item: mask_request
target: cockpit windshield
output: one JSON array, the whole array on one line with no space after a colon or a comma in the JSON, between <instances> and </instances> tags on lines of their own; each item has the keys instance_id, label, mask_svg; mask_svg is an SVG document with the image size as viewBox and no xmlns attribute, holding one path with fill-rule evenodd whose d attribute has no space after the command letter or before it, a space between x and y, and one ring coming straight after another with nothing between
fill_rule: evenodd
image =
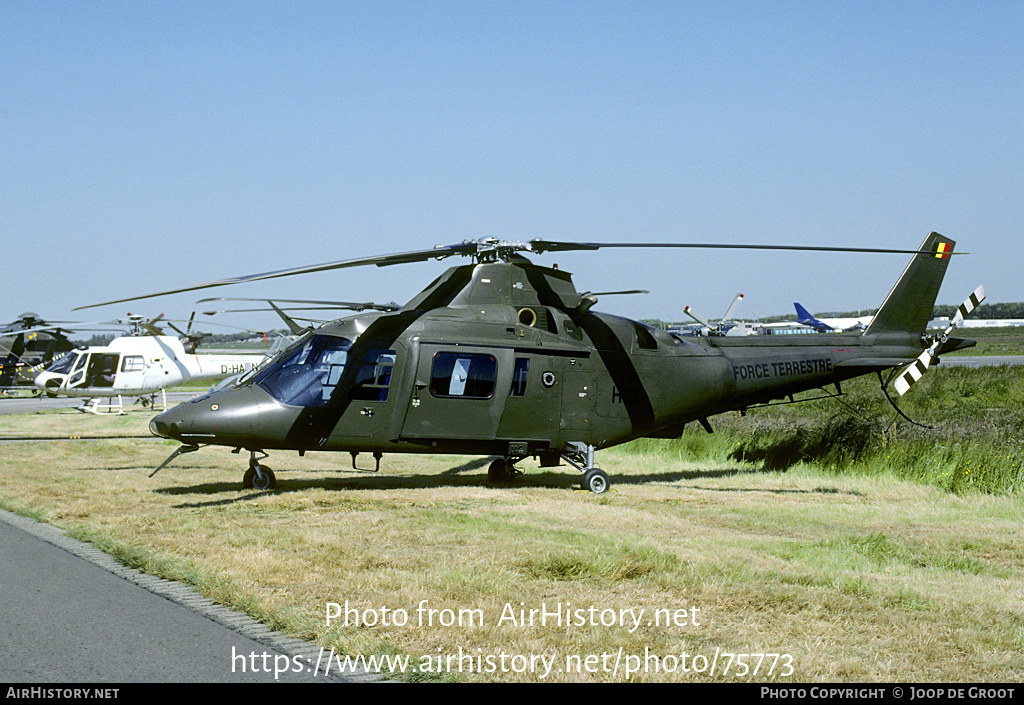
<instances>
[{"instance_id":1,"label":"cockpit windshield","mask_svg":"<svg viewBox=\"0 0 1024 705\"><path fill-rule=\"evenodd\" d=\"M346 338L322 335L315 335L309 338L301 340L292 348L284 352L277 361L272 363L254 378L254 382L280 402L295 406L320 407L327 403L343 375L353 341Z\"/></svg>"},{"instance_id":2,"label":"cockpit windshield","mask_svg":"<svg viewBox=\"0 0 1024 705\"><path fill-rule=\"evenodd\" d=\"M78 356L77 352L72 351L67 353L52 362L46 371L58 374L69 374Z\"/></svg>"}]
</instances>

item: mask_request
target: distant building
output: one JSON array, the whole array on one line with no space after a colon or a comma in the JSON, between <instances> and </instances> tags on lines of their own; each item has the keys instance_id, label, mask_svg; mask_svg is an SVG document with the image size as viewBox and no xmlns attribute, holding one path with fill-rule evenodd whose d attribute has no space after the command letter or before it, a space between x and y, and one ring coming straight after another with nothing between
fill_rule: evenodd
<instances>
[{"instance_id":1,"label":"distant building","mask_svg":"<svg viewBox=\"0 0 1024 705\"><path fill-rule=\"evenodd\" d=\"M967 319L962 321L959 327L964 328L990 328L1003 327L1024 326L1024 319ZM946 316L929 321L928 329L944 329L949 325L950 319Z\"/></svg>"}]
</instances>

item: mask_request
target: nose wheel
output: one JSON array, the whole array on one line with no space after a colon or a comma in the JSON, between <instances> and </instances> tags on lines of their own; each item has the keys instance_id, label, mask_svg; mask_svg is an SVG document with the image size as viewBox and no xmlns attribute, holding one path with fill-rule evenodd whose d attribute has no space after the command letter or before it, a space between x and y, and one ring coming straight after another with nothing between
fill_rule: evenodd
<instances>
[{"instance_id":1,"label":"nose wheel","mask_svg":"<svg viewBox=\"0 0 1024 705\"><path fill-rule=\"evenodd\" d=\"M519 458L501 458L493 461L488 468L488 479L490 483L499 485L513 482L515 478L521 471L515 468L514 464Z\"/></svg>"},{"instance_id":2,"label":"nose wheel","mask_svg":"<svg viewBox=\"0 0 1024 705\"><path fill-rule=\"evenodd\" d=\"M248 489L265 490L273 489L276 485L276 478L272 470L267 466L261 465L256 457L257 451L251 451L251 457L249 463L249 467L243 477L243 487ZM270 457L265 454L262 454L262 458Z\"/></svg>"}]
</instances>

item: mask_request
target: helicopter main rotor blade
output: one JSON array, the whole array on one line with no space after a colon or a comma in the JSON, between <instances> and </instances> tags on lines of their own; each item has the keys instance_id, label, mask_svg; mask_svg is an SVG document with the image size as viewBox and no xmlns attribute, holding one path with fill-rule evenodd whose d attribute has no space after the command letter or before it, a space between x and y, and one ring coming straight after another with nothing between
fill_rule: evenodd
<instances>
[{"instance_id":1,"label":"helicopter main rotor blade","mask_svg":"<svg viewBox=\"0 0 1024 705\"><path fill-rule=\"evenodd\" d=\"M647 290L643 290L635 289L633 290L607 291L605 292L585 292L580 296L601 296L622 295L645 294L651 293Z\"/></svg>"},{"instance_id":2,"label":"helicopter main rotor blade","mask_svg":"<svg viewBox=\"0 0 1024 705\"><path fill-rule=\"evenodd\" d=\"M467 255L474 254L478 248L477 242L470 242L396 254L366 257L268 272L231 278L184 287L146 295L136 296L78 307L72 310L79 310L187 292L216 287L315 272L351 267L373 265L378 267L438 259L456 255Z\"/></svg>"},{"instance_id":3,"label":"helicopter main rotor blade","mask_svg":"<svg viewBox=\"0 0 1024 705\"><path fill-rule=\"evenodd\" d=\"M898 254L934 254L931 250L821 246L742 244L718 243L659 243L653 242L629 243L563 242L536 239L529 241L531 251L538 253L582 250L589 251L605 248L665 248L774 250L795 251L875 253Z\"/></svg>"},{"instance_id":4,"label":"helicopter main rotor blade","mask_svg":"<svg viewBox=\"0 0 1024 705\"><path fill-rule=\"evenodd\" d=\"M335 306L327 307L305 306L289 306L285 307L261 308L237 309L222 309L207 311L202 311L203 315L210 316L229 313L250 313L257 312L261 313L281 311L291 312L294 311L330 311L349 310ZM392 311L398 309L388 309ZM352 309L355 310L364 310L362 309Z\"/></svg>"},{"instance_id":5,"label":"helicopter main rotor blade","mask_svg":"<svg viewBox=\"0 0 1024 705\"><path fill-rule=\"evenodd\" d=\"M933 254L927 251L899 249L814 246L691 243L655 243L651 242L631 243L561 242L535 239L528 242L516 241L503 241L492 238L484 238L478 240L408 252L366 257L236 277L145 295L131 297L78 307L72 310L78 310L216 287L351 267L371 265L379 267L438 259L459 255L476 257L479 262L510 258L520 251L537 253L610 248L673 248L734 249L879 253L902 254Z\"/></svg>"},{"instance_id":6,"label":"helicopter main rotor blade","mask_svg":"<svg viewBox=\"0 0 1024 705\"><path fill-rule=\"evenodd\" d=\"M56 326L49 325L6 332L0 332L0 338L14 337L25 334L31 334L41 332L63 335L72 335L87 331L90 332L109 332L112 330L117 330L120 326L113 323L107 324L103 322L87 323L83 325L76 325L72 327ZM91 327L96 325L106 325L106 327Z\"/></svg>"},{"instance_id":7,"label":"helicopter main rotor blade","mask_svg":"<svg viewBox=\"0 0 1024 705\"><path fill-rule=\"evenodd\" d=\"M315 305L325 307L317 310L342 309L351 309L359 311L369 309L384 311L396 311L401 307L396 303L378 304L371 302L351 302L316 300L279 299L274 297L262 298L217 297L200 299L195 303L203 303L217 301L232 301L265 302L291 303ZM295 307L289 307L289 310L301 310ZM270 310L268 309L249 309L253 310Z\"/></svg>"}]
</instances>

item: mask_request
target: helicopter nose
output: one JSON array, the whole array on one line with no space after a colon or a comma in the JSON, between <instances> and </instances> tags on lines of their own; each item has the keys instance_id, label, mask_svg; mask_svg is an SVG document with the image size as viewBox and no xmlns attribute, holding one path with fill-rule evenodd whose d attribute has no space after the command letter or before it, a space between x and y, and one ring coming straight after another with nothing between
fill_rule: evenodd
<instances>
[{"instance_id":1,"label":"helicopter nose","mask_svg":"<svg viewBox=\"0 0 1024 705\"><path fill-rule=\"evenodd\" d=\"M150 432L157 436L176 440L188 444L209 444L232 445L243 444L251 440L251 426L259 412L259 404L252 390L229 389L200 396L161 413L150 421Z\"/></svg>"},{"instance_id":2,"label":"helicopter nose","mask_svg":"<svg viewBox=\"0 0 1024 705\"><path fill-rule=\"evenodd\" d=\"M149 426L151 434L155 436L166 438L172 438L169 434L168 425L166 422L162 421L160 416L151 419Z\"/></svg>"},{"instance_id":3,"label":"helicopter nose","mask_svg":"<svg viewBox=\"0 0 1024 705\"><path fill-rule=\"evenodd\" d=\"M180 424L176 418L179 414L174 414L175 409L170 409L153 418L149 423L150 432L154 435L160 437L177 440L181 441L180 430Z\"/></svg>"},{"instance_id":4,"label":"helicopter nose","mask_svg":"<svg viewBox=\"0 0 1024 705\"><path fill-rule=\"evenodd\" d=\"M175 407L166 410L152 419L149 424L150 432L156 436L185 442L184 435L193 430L194 420L188 412L195 408L196 403L206 399L208 395L203 395Z\"/></svg>"},{"instance_id":5,"label":"helicopter nose","mask_svg":"<svg viewBox=\"0 0 1024 705\"><path fill-rule=\"evenodd\" d=\"M64 380L64 376L47 372L43 372L36 376L33 381L36 387L43 391L50 392L58 390L61 386Z\"/></svg>"},{"instance_id":6,"label":"helicopter nose","mask_svg":"<svg viewBox=\"0 0 1024 705\"><path fill-rule=\"evenodd\" d=\"M184 435L192 431L195 424L193 416L188 413L194 408L192 403L203 399L206 397L200 397L165 411L153 418L149 423L150 432L156 436L185 442Z\"/></svg>"}]
</instances>

